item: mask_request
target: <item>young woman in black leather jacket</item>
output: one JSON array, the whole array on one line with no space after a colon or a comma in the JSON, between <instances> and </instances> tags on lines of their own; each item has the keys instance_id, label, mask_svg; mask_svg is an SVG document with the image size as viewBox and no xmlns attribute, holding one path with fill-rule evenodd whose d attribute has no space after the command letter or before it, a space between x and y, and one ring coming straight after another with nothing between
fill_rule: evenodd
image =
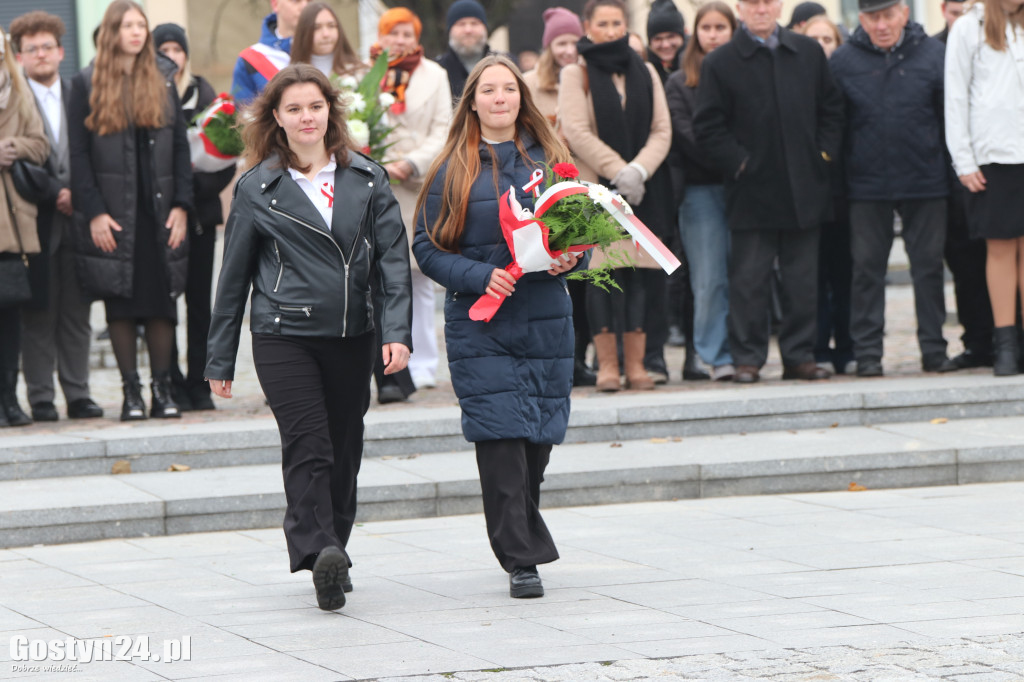
<instances>
[{"instance_id":1,"label":"young woman in black leather jacket","mask_svg":"<svg viewBox=\"0 0 1024 682\"><path fill-rule=\"evenodd\" d=\"M224 256L212 318L206 372L214 394L229 399L246 296L252 286L250 321L255 369L280 429L287 509L284 525L292 572L311 569L320 609L340 609L351 586L348 570L352 563L345 551L356 513L356 479L362 455L363 418L370 401L369 380L378 351L389 375L406 368L411 346L411 287L407 239L399 208L382 167L352 150L338 93L321 72L310 65L296 64L279 71L253 105L243 134L249 160L257 164L238 180L225 235ZM382 327L375 332L370 277L378 278L383 295Z\"/></svg>"}]
</instances>

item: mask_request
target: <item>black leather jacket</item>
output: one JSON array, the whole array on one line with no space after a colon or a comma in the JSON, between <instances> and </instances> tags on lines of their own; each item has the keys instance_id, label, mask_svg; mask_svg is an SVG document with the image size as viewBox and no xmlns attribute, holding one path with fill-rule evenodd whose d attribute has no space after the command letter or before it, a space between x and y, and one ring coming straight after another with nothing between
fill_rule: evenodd
<instances>
[{"instance_id":1,"label":"black leather jacket","mask_svg":"<svg viewBox=\"0 0 1024 682\"><path fill-rule=\"evenodd\" d=\"M384 302L379 337L380 344L396 342L411 347L411 282L407 238L398 203L391 192L387 175L379 165L361 154L351 152L348 167L339 166L335 174L335 200L331 231L327 230L321 215L275 157L267 160L245 173L236 184L225 236L224 255L210 327L206 378L232 380L246 296L252 284L250 323L252 333L315 337L356 337L375 329L370 276L378 278Z\"/></svg>"}]
</instances>

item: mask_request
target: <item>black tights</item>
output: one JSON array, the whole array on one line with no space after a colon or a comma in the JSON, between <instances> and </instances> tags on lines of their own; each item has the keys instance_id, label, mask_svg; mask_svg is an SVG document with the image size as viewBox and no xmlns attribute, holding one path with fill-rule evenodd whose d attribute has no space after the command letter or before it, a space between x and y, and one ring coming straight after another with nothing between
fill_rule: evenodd
<instances>
[{"instance_id":1,"label":"black tights","mask_svg":"<svg viewBox=\"0 0 1024 682\"><path fill-rule=\"evenodd\" d=\"M175 323L168 319L160 318L151 318L143 321L146 343L148 347L151 371L154 377L162 375L169 371L174 338ZM129 377L137 373L136 346L137 331L135 320L113 320L108 322L111 344L122 377Z\"/></svg>"},{"instance_id":2,"label":"black tights","mask_svg":"<svg viewBox=\"0 0 1024 682\"><path fill-rule=\"evenodd\" d=\"M621 287L621 291L611 288L607 292L595 286L588 287L586 294L586 308L592 334L607 332L620 333L624 332L641 331L645 330L645 291L642 272L629 268L617 268L612 272L616 283Z\"/></svg>"}]
</instances>

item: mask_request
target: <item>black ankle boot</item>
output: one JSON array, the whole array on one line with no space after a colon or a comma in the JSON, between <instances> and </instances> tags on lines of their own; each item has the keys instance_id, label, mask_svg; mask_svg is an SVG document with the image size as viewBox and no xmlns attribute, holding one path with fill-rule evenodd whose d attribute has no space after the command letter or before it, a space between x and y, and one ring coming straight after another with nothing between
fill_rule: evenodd
<instances>
[{"instance_id":1,"label":"black ankle boot","mask_svg":"<svg viewBox=\"0 0 1024 682\"><path fill-rule=\"evenodd\" d=\"M33 421L21 408L17 400L16 390L18 377L18 371L7 371L3 373L3 385L0 391L0 405L6 419L8 426L18 426L31 425Z\"/></svg>"},{"instance_id":2,"label":"black ankle boot","mask_svg":"<svg viewBox=\"0 0 1024 682\"><path fill-rule=\"evenodd\" d=\"M683 380L696 381L710 380L710 374L703 369L698 362L698 356L693 345L692 336L687 338L686 347L686 353L682 371Z\"/></svg>"},{"instance_id":3,"label":"black ankle boot","mask_svg":"<svg viewBox=\"0 0 1024 682\"><path fill-rule=\"evenodd\" d=\"M1010 376L1018 374L1018 347L1016 326L999 327L993 330L993 370L995 376Z\"/></svg>"},{"instance_id":4,"label":"black ankle boot","mask_svg":"<svg viewBox=\"0 0 1024 682\"><path fill-rule=\"evenodd\" d=\"M142 388L138 374L133 372L131 375L122 375L124 400L121 413L120 420L124 421L143 420L147 419L145 405L141 392Z\"/></svg>"},{"instance_id":5,"label":"black ankle boot","mask_svg":"<svg viewBox=\"0 0 1024 682\"><path fill-rule=\"evenodd\" d=\"M171 394L170 379L169 373L154 375L151 385L152 397L151 416L155 418L180 418L181 413Z\"/></svg>"}]
</instances>

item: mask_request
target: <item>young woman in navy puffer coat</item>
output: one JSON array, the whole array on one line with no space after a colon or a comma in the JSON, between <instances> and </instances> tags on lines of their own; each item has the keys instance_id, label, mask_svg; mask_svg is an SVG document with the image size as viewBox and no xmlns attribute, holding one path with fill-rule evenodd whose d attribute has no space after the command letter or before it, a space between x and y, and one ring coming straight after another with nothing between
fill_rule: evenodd
<instances>
[{"instance_id":1,"label":"young woman in navy puffer coat","mask_svg":"<svg viewBox=\"0 0 1024 682\"><path fill-rule=\"evenodd\" d=\"M527 274L516 282L504 269L513 259L499 225L499 197L511 187L522 206L532 208L532 197L521 188L529 182L534 169L569 160L569 155L533 102L517 68L505 57L494 56L483 59L470 75L454 117L446 147L427 176L419 198L413 251L423 273L445 287L445 336L452 381L462 409L462 423L465 439L475 443L489 537L497 559L510 575L510 594L514 597L537 597L544 593L535 565L553 561L559 557L538 509L539 489L552 445L562 442L567 426L574 357L572 309L563 274L581 263L577 257L549 271ZM484 294L506 299L489 323L469 319L469 308Z\"/></svg>"}]
</instances>

